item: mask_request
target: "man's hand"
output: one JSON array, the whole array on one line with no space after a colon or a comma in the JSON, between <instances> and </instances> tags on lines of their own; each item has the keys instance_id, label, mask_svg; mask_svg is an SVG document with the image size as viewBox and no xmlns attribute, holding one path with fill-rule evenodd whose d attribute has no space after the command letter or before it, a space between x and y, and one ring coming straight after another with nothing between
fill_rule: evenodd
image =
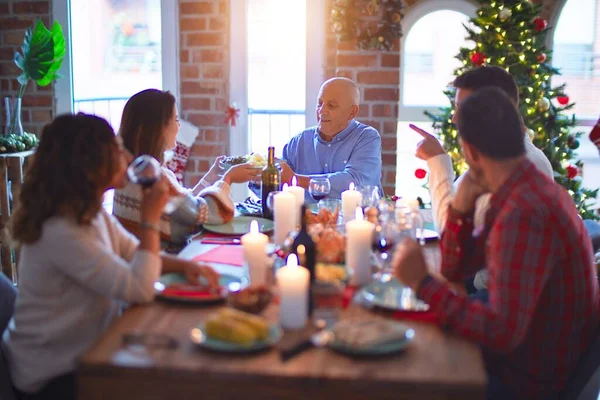
<instances>
[{"instance_id":1,"label":"man's hand","mask_svg":"<svg viewBox=\"0 0 600 400\"><path fill-rule=\"evenodd\" d=\"M289 186L291 183L291 181L295 174L294 172L288 164L284 162L281 162L280 164L282 168L281 173L281 184L287 183Z\"/></svg>"},{"instance_id":2,"label":"man's hand","mask_svg":"<svg viewBox=\"0 0 600 400\"><path fill-rule=\"evenodd\" d=\"M394 274L396 278L416 292L424 278L428 275L428 269L423 255L421 246L414 240L410 239L405 239L395 251L392 263L394 270Z\"/></svg>"},{"instance_id":3,"label":"man's hand","mask_svg":"<svg viewBox=\"0 0 600 400\"><path fill-rule=\"evenodd\" d=\"M460 178L460 183L451 204L455 210L462 214L469 214L474 210L477 199L487 191L480 182L473 170L469 169Z\"/></svg>"},{"instance_id":4,"label":"man's hand","mask_svg":"<svg viewBox=\"0 0 600 400\"><path fill-rule=\"evenodd\" d=\"M183 268L184 269L184 273L188 281L193 284L199 284L200 280L202 277L207 281L209 286L213 289L219 289L219 275L212 267L205 265L201 265L195 262L191 261L185 261Z\"/></svg>"},{"instance_id":5,"label":"man's hand","mask_svg":"<svg viewBox=\"0 0 600 400\"><path fill-rule=\"evenodd\" d=\"M442 146L438 140L434 136L420 128L412 124L408 126L424 138L417 144L416 156L421 159L426 161L433 157L442 154L446 154Z\"/></svg>"}]
</instances>

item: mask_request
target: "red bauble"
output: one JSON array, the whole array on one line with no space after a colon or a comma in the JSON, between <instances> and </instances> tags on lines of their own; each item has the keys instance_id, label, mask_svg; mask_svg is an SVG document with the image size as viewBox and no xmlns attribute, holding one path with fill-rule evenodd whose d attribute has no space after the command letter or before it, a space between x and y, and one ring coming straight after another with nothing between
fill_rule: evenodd
<instances>
[{"instance_id":1,"label":"red bauble","mask_svg":"<svg viewBox=\"0 0 600 400\"><path fill-rule=\"evenodd\" d=\"M558 96L557 99L558 103L562 105L567 105L569 102L569 97L565 95L566 96Z\"/></svg>"},{"instance_id":2,"label":"red bauble","mask_svg":"<svg viewBox=\"0 0 600 400\"><path fill-rule=\"evenodd\" d=\"M540 64L545 62L547 58L546 54L544 53L539 53L537 57L537 60Z\"/></svg>"},{"instance_id":3,"label":"red bauble","mask_svg":"<svg viewBox=\"0 0 600 400\"><path fill-rule=\"evenodd\" d=\"M533 26L536 31L539 32L543 31L547 26L547 21L539 17L536 17L533 21Z\"/></svg>"},{"instance_id":4,"label":"red bauble","mask_svg":"<svg viewBox=\"0 0 600 400\"><path fill-rule=\"evenodd\" d=\"M427 173L427 171L421 168L419 168L415 170L415 177L418 179L423 179L426 177Z\"/></svg>"},{"instance_id":5,"label":"red bauble","mask_svg":"<svg viewBox=\"0 0 600 400\"><path fill-rule=\"evenodd\" d=\"M570 165L566 167L567 176L569 179L573 179L574 178L579 174L579 170L577 166L574 165Z\"/></svg>"},{"instance_id":6,"label":"red bauble","mask_svg":"<svg viewBox=\"0 0 600 400\"><path fill-rule=\"evenodd\" d=\"M486 55L480 52L476 52L472 55L471 60L475 65L480 66L484 64L486 60Z\"/></svg>"},{"instance_id":7,"label":"red bauble","mask_svg":"<svg viewBox=\"0 0 600 400\"><path fill-rule=\"evenodd\" d=\"M391 198L392 201L395 202L400 198L399 196L395 195L394 194Z\"/></svg>"}]
</instances>

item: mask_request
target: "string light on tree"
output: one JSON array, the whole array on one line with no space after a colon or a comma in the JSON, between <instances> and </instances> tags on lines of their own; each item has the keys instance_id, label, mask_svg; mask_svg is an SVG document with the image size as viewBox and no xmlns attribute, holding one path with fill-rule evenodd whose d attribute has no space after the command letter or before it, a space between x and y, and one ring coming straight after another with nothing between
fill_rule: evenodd
<instances>
[{"instance_id":1,"label":"string light on tree","mask_svg":"<svg viewBox=\"0 0 600 400\"><path fill-rule=\"evenodd\" d=\"M541 3L522 0L475 0L481 5L466 28L466 41L473 45L462 47L457 57L461 62L453 74L457 76L476 67L498 66L503 68L515 77L519 90L519 107L529 137L537 147L541 149L552 164L556 181L567 189L571 194L582 218L598 219L583 199L596 198L597 191L584 188L579 175L573 176L573 168L566 170L568 166L576 167L579 174L582 165L577 159L574 150L578 148L581 132L576 131L577 121L566 114L573 106L568 97L564 86L552 86L551 78L560 72L552 66L552 53L546 46L546 35L551 28L541 15L542 7ZM455 173L459 176L467 167L460 149L456 127L451 123L452 107L448 107L438 114L427 113L432 119L435 130L452 160ZM444 92L452 106L456 90L451 88Z\"/></svg>"}]
</instances>

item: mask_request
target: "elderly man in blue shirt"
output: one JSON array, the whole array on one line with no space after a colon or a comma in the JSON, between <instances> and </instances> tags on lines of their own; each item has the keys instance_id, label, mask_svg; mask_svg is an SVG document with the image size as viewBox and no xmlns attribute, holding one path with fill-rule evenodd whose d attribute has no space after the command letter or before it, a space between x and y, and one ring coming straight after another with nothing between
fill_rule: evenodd
<instances>
[{"instance_id":1,"label":"elderly man in blue shirt","mask_svg":"<svg viewBox=\"0 0 600 400\"><path fill-rule=\"evenodd\" d=\"M358 115L360 94L357 84L348 78L335 77L326 81L320 88L316 110L318 125L305 130L291 139L283 150L283 159L287 162L282 165L282 183L290 183L293 177L297 177L298 185L307 188L312 177L328 177L331 184L330 198L340 198L342 191L346 190L352 181L357 186L373 185L380 187L382 166L381 155L381 138L377 130L353 119Z\"/></svg>"}]
</instances>

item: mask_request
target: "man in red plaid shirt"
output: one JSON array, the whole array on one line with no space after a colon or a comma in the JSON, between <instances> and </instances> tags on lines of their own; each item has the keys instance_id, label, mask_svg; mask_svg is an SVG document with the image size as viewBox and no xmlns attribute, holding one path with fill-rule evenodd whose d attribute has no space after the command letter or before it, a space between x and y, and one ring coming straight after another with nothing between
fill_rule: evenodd
<instances>
[{"instance_id":1,"label":"man in red plaid shirt","mask_svg":"<svg viewBox=\"0 0 600 400\"><path fill-rule=\"evenodd\" d=\"M442 275L451 282L460 282L476 272L474 266L486 266L489 272L489 304L455 293L442 281L429 275L420 247L413 241L403 242L395 256L396 276L415 291L438 315L441 323L454 332L482 346L489 381L488 399L553 399L557 397L598 331L600 315L598 282L596 277L590 239L572 200L564 189L537 169L525 158L521 117L511 100L498 88L488 87L474 92L459 104L458 131L464 156L470 168L452 200L441 244L442 254ZM485 192L491 192L492 196L484 227L480 232L473 232L473 215L477 198Z\"/></svg>"}]
</instances>

